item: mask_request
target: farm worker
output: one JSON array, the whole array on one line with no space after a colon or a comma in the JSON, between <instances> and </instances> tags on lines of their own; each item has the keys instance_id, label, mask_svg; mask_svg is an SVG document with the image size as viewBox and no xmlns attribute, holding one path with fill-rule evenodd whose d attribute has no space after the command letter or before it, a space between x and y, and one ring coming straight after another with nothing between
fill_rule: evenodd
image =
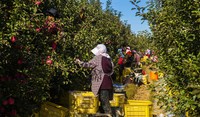
<instances>
[{"instance_id":1,"label":"farm worker","mask_svg":"<svg viewBox=\"0 0 200 117\"><path fill-rule=\"evenodd\" d=\"M151 58L150 58L152 62L158 62L158 57L154 51L152 51Z\"/></svg>"},{"instance_id":2,"label":"farm worker","mask_svg":"<svg viewBox=\"0 0 200 117\"><path fill-rule=\"evenodd\" d=\"M126 47L126 52L124 64L124 67L132 67L133 57L130 47Z\"/></svg>"},{"instance_id":3,"label":"farm worker","mask_svg":"<svg viewBox=\"0 0 200 117\"><path fill-rule=\"evenodd\" d=\"M119 56L123 58L125 57L123 52L123 48L119 48L118 51Z\"/></svg>"},{"instance_id":4,"label":"farm worker","mask_svg":"<svg viewBox=\"0 0 200 117\"><path fill-rule=\"evenodd\" d=\"M131 50L129 46L127 47L126 48L126 53L127 55L130 51L131 53Z\"/></svg>"},{"instance_id":5,"label":"farm worker","mask_svg":"<svg viewBox=\"0 0 200 117\"><path fill-rule=\"evenodd\" d=\"M136 50L131 51L133 52L134 56L134 68L139 68L140 66L140 56Z\"/></svg>"},{"instance_id":6,"label":"farm worker","mask_svg":"<svg viewBox=\"0 0 200 117\"><path fill-rule=\"evenodd\" d=\"M121 83L122 81L122 77L123 73L122 75L124 68L124 57L125 57L123 53L123 49L121 48L120 48L118 50L118 58L119 72L119 79Z\"/></svg>"},{"instance_id":7,"label":"farm worker","mask_svg":"<svg viewBox=\"0 0 200 117\"><path fill-rule=\"evenodd\" d=\"M149 59L150 58L151 52L150 48L149 50L148 48L145 53L146 57L147 55Z\"/></svg>"},{"instance_id":8,"label":"farm worker","mask_svg":"<svg viewBox=\"0 0 200 117\"><path fill-rule=\"evenodd\" d=\"M126 47L126 53L124 59L124 63L123 61L124 65L124 68L122 73L123 75L122 74L123 78L122 76L122 81L126 80L126 77L130 75L131 71L132 64L133 60L133 57L130 47Z\"/></svg>"},{"instance_id":9,"label":"farm worker","mask_svg":"<svg viewBox=\"0 0 200 117\"><path fill-rule=\"evenodd\" d=\"M101 113L112 114L111 107L109 101L113 99L113 82L111 76L113 74L114 70L114 65L112 61L110 56L107 53L107 49L105 45L103 44L98 44L95 48L90 51L95 55L90 61L86 62L81 61L78 59L77 59L74 61L80 65L80 66L85 67L92 68L91 75L92 73L92 84L91 89L95 96L99 96L100 104L100 108L99 110Z\"/></svg>"}]
</instances>

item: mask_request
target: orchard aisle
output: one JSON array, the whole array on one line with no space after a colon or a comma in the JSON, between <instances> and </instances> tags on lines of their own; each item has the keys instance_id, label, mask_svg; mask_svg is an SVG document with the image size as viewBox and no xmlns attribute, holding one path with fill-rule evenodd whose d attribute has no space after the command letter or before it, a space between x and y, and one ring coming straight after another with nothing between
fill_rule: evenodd
<instances>
[{"instance_id":1,"label":"orchard aisle","mask_svg":"<svg viewBox=\"0 0 200 117\"><path fill-rule=\"evenodd\" d=\"M157 81L152 81L149 76L148 74L148 80L149 84L145 85L141 85L137 87L137 90L132 99L135 100L148 100L152 101L153 105L152 106L152 114L155 115L159 116L159 115L164 113L164 110L160 108L161 107L157 105L158 100L154 99L152 96L154 92L151 92L150 88L149 90L149 87L151 84L156 82ZM150 74L150 66L149 66L145 68L146 73L149 74Z\"/></svg>"},{"instance_id":2,"label":"orchard aisle","mask_svg":"<svg viewBox=\"0 0 200 117\"><path fill-rule=\"evenodd\" d=\"M163 113L164 113L163 109L160 109L160 106L157 105L157 100L156 100L151 97L152 93L148 87L150 86L147 85L142 85L137 88L137 92L136 93L132 99L135 100L151 100L153 104L152 107L152 114L155 115L159 115Z\"/></svg>"}]
</instances>

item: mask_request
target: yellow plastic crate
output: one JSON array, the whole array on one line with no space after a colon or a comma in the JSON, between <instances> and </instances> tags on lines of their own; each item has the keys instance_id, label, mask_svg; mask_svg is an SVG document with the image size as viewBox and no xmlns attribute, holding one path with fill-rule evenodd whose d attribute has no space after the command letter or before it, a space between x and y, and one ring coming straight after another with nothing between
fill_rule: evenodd
<instances>
[{"instance_id":1,"label":"yellow plastic crate","mask_svg":"<svg viewBox=\"0 0 200 117\"><path fill-rule=\"evenodd\" d=\"M125 116L123 117L152 117L152 102L150 101L134 100L128 100L127 102L129 103L125 104L124 103L124 108Z\"/></svg>"},{"instance_id":2,"label":"yellow plastic crate","mask_svg":"<svg viewBox=\"0 0 200 117\"><path fill-rule=\"evenodd\" d=\"M132 71L130 67L125 67L122 74L123 74L123 77L126 77L128 74L129 76Z\"/></svg>"},{"instance_id":3,"label":"yellow plastic crate","mask_svg":"<svg viewBox=\"0 0 200 117\"><path fill-rule=\"evenodd\" d=\"M73 112L80 114L94 114L98 111L99 103L98 97L94 97L96 96L91 92L87 91L72 91L74 92L69 92L69 106L70 110L73 114Z\"/></svg>"},{"instance_id":4,"label":"yellow plastic crate","mask_svg":"<svg viewBox=\"0 0 200 117\"><path fill-rule=\"evenodd\" d=\"M140 62L146 62L148 58L148 56L145 56L141 58Z\"/></svg>"},{"instance_id":5,"label":"yellow plastic crate","mask_svg":"<svg viewBox=\"0 0 200 117\"><path fill-rule=\"evenodd\" d=\"M122 106L125 102L125 94L121 93L114 93L113 98L114 99L110 101L111 107L118 107Z\"/></svg>"},{"instance_id":6,"label":"yellow plastic crate","mask_svg":"<svg viewBox=\"0 0 200 117\"><path fill-rule=\"evenodd\" d=\"M69 110L66 108L62 106L49 102L44 102L46 103L42 104L41 108L38 114L37 113L38 117L68 117L69 115Z\"/></svg>"}]
</instances>

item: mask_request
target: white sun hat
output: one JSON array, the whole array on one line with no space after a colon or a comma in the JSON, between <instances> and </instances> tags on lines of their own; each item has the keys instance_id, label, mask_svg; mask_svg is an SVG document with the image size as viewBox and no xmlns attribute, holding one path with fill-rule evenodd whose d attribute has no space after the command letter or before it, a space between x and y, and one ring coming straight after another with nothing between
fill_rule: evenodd
<instances>
[{"instance_id":1,"label":"white sun hat","mask_svg":"<svg viewBox=\"0 0 200 117\"><path fill-rule=\"evenodd\" d=\"M92 52L92 53L97 56L99 52L98 48L96 47L90 51Z\"/></svg>"},{"instance_id":2,"label":"white sun hat","mask_svg":"<svg viewBox=\"0 0 200 117\"><path fill-rule=\"evenodd\" d=\"M106 46L103 44L98 44L96 47L91 50L92 53L97 56L98 55L102 54L107 52Z\"/></svg>"}]
</instances>

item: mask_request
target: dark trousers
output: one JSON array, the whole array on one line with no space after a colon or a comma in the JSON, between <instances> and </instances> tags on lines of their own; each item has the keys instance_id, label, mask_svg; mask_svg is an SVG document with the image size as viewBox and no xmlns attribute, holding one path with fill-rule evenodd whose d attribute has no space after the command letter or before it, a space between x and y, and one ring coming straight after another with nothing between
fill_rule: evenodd
<instances>
[{"instance_id":1,"label":"dark trousers","mask_svg":"<svg viewBox=\"0 0 200 117\"><path fill-rule=\"evenodd\" d=\"M123 75L124 65L122 64L120 65L119 66L119 76L121 77Z\"/></svg>"},{"instance_id":2,"label":"dark trousers","mask_svg":"<svg viewBox=\"0 0 200 117\"><path fill-rule=\"evenodd\" d=\"M99 98L100 104L99 111L102 113L111 114L112 116L112 112L109 100L110 100L110 94L111 96L110 91L111 90L101 89L100 88L99 94Z\"/></svg>"}]
</instances>

